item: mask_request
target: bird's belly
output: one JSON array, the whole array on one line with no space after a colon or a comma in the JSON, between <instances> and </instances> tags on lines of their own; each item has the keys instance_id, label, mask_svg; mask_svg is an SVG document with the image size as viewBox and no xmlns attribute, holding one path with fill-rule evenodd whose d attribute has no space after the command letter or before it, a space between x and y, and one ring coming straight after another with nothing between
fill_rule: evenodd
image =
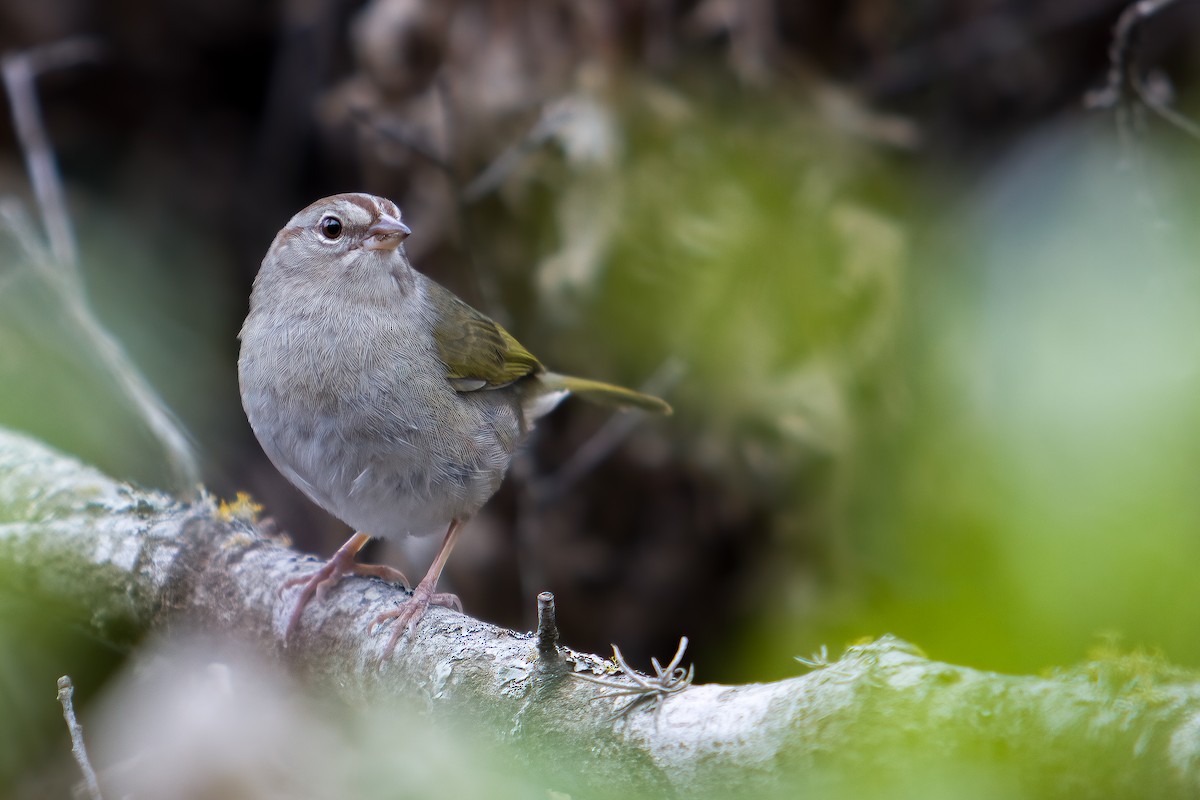
<instances>
[{"instance_id":1,"label":"bird's belly","mask_svg":"<svg viewBox=\"0 0 1200 800\"><path fill-rule=\"evenodd\" d=\"M334 412L282 408L278 402L262 407L275 409L275 425L257 426L254 413L248 414L264 448L277 467L316 503L357 530L376 536L394 538L444 533L451 520L472 517L500 485L520 436L519 411L495 398L462 400L455 394L452 404L437 411L443 417L452 413L453 419L438 419L429 408L411 409L403 415L381 416L370 403L361 404L367 411L359 413L345 406ZM264 437L263 428L274 433Z\"/></svg>"}]
</instances>

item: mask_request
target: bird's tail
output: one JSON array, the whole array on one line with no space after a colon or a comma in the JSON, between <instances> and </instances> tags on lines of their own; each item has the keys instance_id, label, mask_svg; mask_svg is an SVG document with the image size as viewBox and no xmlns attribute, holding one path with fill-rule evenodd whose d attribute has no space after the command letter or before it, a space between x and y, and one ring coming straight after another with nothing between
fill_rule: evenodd
<instances>
[{"instance_id":1,"label":"bird's tail","mask_svg":"<svg viewBox=\"0 0 1200 800\"><path fill-rule=\"evenodd\" d=\"M628 409L633 408L661 414L672 414L672 408L668 403L656 397L604 382L547 372L540 376L542 384L552 390L563 390L589 401L604 405Z\"/></svg>"}]
</instances>

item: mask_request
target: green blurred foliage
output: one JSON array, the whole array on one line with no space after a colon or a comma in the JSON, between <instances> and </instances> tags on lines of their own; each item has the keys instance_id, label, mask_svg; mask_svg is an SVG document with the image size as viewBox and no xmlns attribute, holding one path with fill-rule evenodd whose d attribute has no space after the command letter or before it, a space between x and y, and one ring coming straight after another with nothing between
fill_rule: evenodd
<instances>
[{"instance_id":1,"label":"green blurred foliage","mask_svg":"<svg viewBox=\"0 0 1200 800\"><path fill-rule=\"evenodd\" d=\"M718 435L734 448L746 447L743 437L765 427L811 449L837 447L842 399L821 396L825 377L839 394L889 342L899 302L904 236L896 226L866 204L893 190L894 173L862 143L843 139L808 108L785 97L739 94L733 85L719 84L687 95L654 84L630 87L624 96L620 126L626 141L611 194L617 220L593 304L577 326L581 336L600 331L622 369L646 373L668 356L684 361L688 375L677 389L679 411L690 424L703 420L698 436Z\"/></svg>"},{"instance_id":2,"label":"green blurred foliage","mask_svg":"<svg viewBox=\"0 0 1200 800\"><path fill-rule=\"evenodd\" d=\"M918 642L934 657L987 668L1025 673L1078 660L1101 635L1165 651L1172 660L1200 664L1191 611L1200 599L1192 565L1200 554L1200 429L1195 400L1200 383L1196 359L1200 337L1200 278L1195 261L1187 174L1195 160L1154 139L1133 150L1118 148L1106 119L1089 125L1072 123L1030 139L974 189L930 196L930 219L914 221L929 233L915 253L905 361L914 399L900 435L869 437L853 457L864 467L851 502L856 560L866 579L861 599L847 620L816 622L834 640L889 631Z\"/></svg>"}]
</instances>

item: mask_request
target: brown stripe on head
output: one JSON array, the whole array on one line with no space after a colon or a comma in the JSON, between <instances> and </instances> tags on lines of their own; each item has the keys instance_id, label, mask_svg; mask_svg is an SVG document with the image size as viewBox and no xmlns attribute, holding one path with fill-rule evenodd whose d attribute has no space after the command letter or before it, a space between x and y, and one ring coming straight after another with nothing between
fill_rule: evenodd
<instances>
[{"instance_id":1,"label":"brown stripe on head","mask_svg":"<svg viewBox=\"0 0 1200 800\"><path fill-rule=\"evenodd\" d=\"M370 215L371 219L375 219L380 215L381 211L386 213L386 206L389 202L382 199L371 195L360 193L342 194L338 199L357 206L363 209Z\"/></svg>"}]
</instances>

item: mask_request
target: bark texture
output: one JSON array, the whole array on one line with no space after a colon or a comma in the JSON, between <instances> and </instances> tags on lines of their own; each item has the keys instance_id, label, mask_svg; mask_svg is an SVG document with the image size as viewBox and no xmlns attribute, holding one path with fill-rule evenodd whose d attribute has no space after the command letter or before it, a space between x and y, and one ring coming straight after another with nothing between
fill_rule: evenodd
<instances>
[{"instance_id":1,"label":"bark texture","mask_svg":"<svg viewBox=\"0 0 1200 800\"><path fill-rule=\"evenodd\" d=\"M106 641L126 644L149 630L182 627L233 635L287 661L295 672L357 705L398 693L433 710L450 707L519 747L562 787L581 796L636 790L657 796L763 795L855 776L878 786L918 770L958 763L1002 776L1015 790L1049 796L1196 796L1200 791L1200 685L1194 676L1148 657L1114 656L1045 677L1006 676L931 661L894 636L851 648L836 661L788 681L738 686L696 685L619 718L611 714L625 699L594 699L604 688L568 677L569 672L614 673L611 661L563 648L539 650L535 635L504 630L447 609L432 608L414 638L402 643L391 661L379 663L386 635L366 630L374 616L403 600L403 592L373 580L349 579L307 610L296 638L285 647L281 636L294 594L278 595L277 586L315 563L205 500L190 505L121 484L28 438L0 429L0 591L54 599L65 613Z\"/></svg>"}]
</instances>

